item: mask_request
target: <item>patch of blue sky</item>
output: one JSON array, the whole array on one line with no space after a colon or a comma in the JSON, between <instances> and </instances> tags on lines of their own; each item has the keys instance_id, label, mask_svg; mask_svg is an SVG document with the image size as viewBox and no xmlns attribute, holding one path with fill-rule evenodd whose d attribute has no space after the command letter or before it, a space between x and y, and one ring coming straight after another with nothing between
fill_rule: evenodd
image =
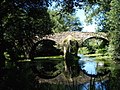
<instances>
[{"instance_id":1,"label":"patch of blue sky","mask_svg":"<svg viewBox=\"0 0 120 90\"><path fill-rule=\"evenodd\" d=\"M89 25L85 22L86 16L85 15L85 11L82 9L80 9L76 11L76 16L79 17L80 20L82 24L83 30L82 28L82 32L96 32L97 26L95 23L95 22L93 19L93 23Z\"/></svg>"}]
</instances>

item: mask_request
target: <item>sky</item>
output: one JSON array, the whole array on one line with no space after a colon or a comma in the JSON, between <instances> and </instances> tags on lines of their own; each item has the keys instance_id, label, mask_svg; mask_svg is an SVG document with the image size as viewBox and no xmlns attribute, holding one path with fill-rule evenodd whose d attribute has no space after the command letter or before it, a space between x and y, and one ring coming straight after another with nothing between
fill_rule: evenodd
<instances>
[{"instance_id":1,"label":"sky","mask_svg":"<svg viewBox=\"0 0 120 90\"><path fill-rule=\"evenodd\" d=\"M81 31L86 32L95 32L97 30L95 30L97 26L93 21L93 24L91 25L87 25L87 23L85 21L86 16L85 18L85 13L83 9L79 10L81 9L77 10L76 15L78 17L79 17L82 24L83 30Z\"/></svg>"}]
</instances>

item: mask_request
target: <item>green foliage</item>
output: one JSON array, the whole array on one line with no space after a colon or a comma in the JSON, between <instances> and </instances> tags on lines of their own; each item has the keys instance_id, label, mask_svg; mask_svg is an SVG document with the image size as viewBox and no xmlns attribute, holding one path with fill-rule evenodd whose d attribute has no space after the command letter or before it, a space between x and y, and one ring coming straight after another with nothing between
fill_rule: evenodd
<instances>
[{"instance_id":1,"label":"green foliage","mask_svg":"<svg viewBox=\"0 0 120 90\"><path fill-rule=\"evenodd\" d=\"M114 62L112 59L110 64L111 66L110 67L111 73L110 77L110 81L109 85L110 89L115 90L119 89L120 87L119 83L120 85L120 77L119 79L120 72L120 68L119 70L120 65L119 62ZM117 64L116 65L116 63L117 63Z\"/></svg>"},{"instance_id":2,"label":"green foliage","mask_svg":"<svg viewBox=\"0 0 120 90\"><path fill-rule=\"evenodd\" d=\"M103 49L97 49L95 53L98 54L107 55L107 50L109 49L105 48L101 48Z\"/></svg>"},{"instance_id":3,"label":"green foliage","mask_svg":"<svg viewBox=\"0 0 120 90\"><path fill-rule=\"evenodd\" d=\"M98 38L90 38L90 39L88 39L83 42L83 45L85 47L89 50L87 50L87 53L92 53L93 54L93 53L96 53L96 54L105 54L107 52L108 49L107 48L108 47L108 41L105 40L106 41L103 40ZM86 50L84 52L86 51ZM85 49L85 48L84 49Z\"/></svg>"},{"instance_id":4,"label":"green foliage","mask_svg":"<svg viewBox=\"0 0 120 90\"><path fill-rule=\"evenodd\" d=\"M119 4L120 6L120 1L118 0L112 0L110 4L111 6L111 8L109 12L108 11L106 15L107 17L106 24L107 24L109 29L110 37L111 41L110 39L110 44L109 51L113 53L110 53L111 56L115 59L120 59L120 41L119 43L120 37L120 25L119 20L120 22L120 15L119 17L120 12L120 8Z\"/></svg>"},{"instance_id":5,"label":"green foliage","mask_svg":"<svg viewBox=\"0 0 120 90\"><path fill-rule=\"evenodd\" d=\"M119 45L120 47L120 41L119 43L120 37L119 39L120 33L119 34L120 30L120 25L119 20L120 22L120 15L119 17L120 11L120 1L118 0L111 0L103 1L105 0L101 0L96 3L92 5L93 4L88 5L86 8L87 18L88 22L91 22L93 17L94 18L95 18L99 26L99 28L102 28L100 29L102 30L98 29L98 31L106 31L109 32L109 37L110 43L109 48L109 52L113 52L109 54L115 59L116 58L120 58L119 56L120 54Z\"/></svg>"},{"instance_id":6,"label":"green foliage","mask_svg":"<svg viewBox=\"0 0 120 90\"><path fill-rule=\"evenodd\" d=\"M88 54L89 52L88 48L86 47L81 47L80 49L79 47L78 53L83 54Z\"/></svg>"},{"instance_id":7,"label":"green foliage","mask_svg":"<svg viewBox=\"0 0 120 90\"><path fill-rule=\"evenodd\" d=\"M91 4L87 4L84 9L86 13L85 16L86 14L86 21L89 25L90 22L90 25L93 21L94 20L95 20L95 24L96 23L98 27L97 26L97 31L101 31L108 32L109 29L107 29L105 21L106 19L106 14L105 16L106 12L108 12L110 9L110 1L112 0L105 0L107 1L103 0L100 0L96 2Z\"/></svg>"},{"instance_id":8,"label":"green foliage","mask_svg":"<svg viewBox=\"0 0 120 90\"><path fill-rule=\"evenodd\" d=\"M54 25L52 29L52 31L56 33L66 31L81 31L82 27L81 29L81 24L79 18L74 15L67 13L67 14L63 12L64 13L58 13L61 11L57 10L49 10L49 15L50 13L51 20Z\"/></svg>"},{"instance_id":9,"label":"green foliage","mask_svg":"<svg viewBox=\"0 0 120 90\"><path fill-rule=\"evenodd\" d=\"M63 0L64 1L58 0L25 0L27 1L21 0L1 0L0 3L0 43L0 52L1 62L4 64L5 59L4 54L7 48L10 55L14 61L20 54L24 55L24 57L29 58L29 53L33 42L32 41L33 37L36 35L40 36L41 37L48 34L52 33L52 28L53 29L54 32L58 32L61 29L65 31L65 30L69 30L72 27L72 30L81 30L80 26L79 28L79 23L78 18L74 18L69 14L68 13L73 13L76 7L81 8L84 4L85 1ZM51 22L50 16L49 15L47 11L48 7L54 2L56 2L56 7L61 7L60 12L64 18L60 20L56 19L57 20ZM10 46L5 46L4 41L9 42L10 44ZM89 0L90 3L94 3L94 0ZM51 27L53 27L53 24L56 24L54 28ZM57 24L54 22L58 21L59 21ZM61 18L61 16L56 17L59 18ZM64 13L66 13L68 14L64 14ZM11 54L13 53L14 55ZM72 21L73 19L73 23ZM72 24L73 26L71 26ZM56 29L54 29L55 27ZM67 22L64 22L65 21ZM57 28L56 27L57 25Z\"/></svg>"},{"instance_id":10,"label":"green foliage","mask_svg":"<svg viewBox=\"0 0 120 90\"><path fill-rule=\"evenodd\" d=\"M29 2L15 1L10 2L8 1L3 1L1 4L2 12L1 10L0 14L2 14L1 19L1 26L0 30L2 30L2 33L1 33L3 37L1 37L5 43L4 44L7 44L1 47L6 49L3 51L7 51L10 55L10 58L16 60L18 56L22 55L20 54L24 55L25 58L29 58L29 53L33 44L33 40L36 35L43 37L44 36L52 33L52 24L50 18L50 17L47 11L47 7L44 7L41 5L37 7L35 7L36 5L35 1L30 4ZM41 2L39 2L36 3L40 3ZM6 45L8 44L9 42L9 45ZM21 7L20 5L21 3Z\"/></svg>"},{"instance_id":11,"label":"green foliage","mask_svg":"<svg viewBox=\"0 0 120 90\"><path fill-rule=\"evenodd\" d=\"M94 4L99 1L93 0L61 0L63 1L59 0L51 0L49 1L53 1L55 5L54 4L54 8L60 7L59 8L61 13L65 12L66 13L73 13L77 10L75 9L79 9L83 8L84 5L89 4Z\"/></svg>"}]
</instances>

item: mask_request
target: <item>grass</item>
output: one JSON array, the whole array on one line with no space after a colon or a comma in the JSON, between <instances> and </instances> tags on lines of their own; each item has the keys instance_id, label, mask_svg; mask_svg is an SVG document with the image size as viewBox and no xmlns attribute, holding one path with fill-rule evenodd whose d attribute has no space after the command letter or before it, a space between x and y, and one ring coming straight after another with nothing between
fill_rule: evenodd
<instances>
[{"instance_id":1,"label":"grass","mask_svg":"<svg viewBox=\"0 0 120 90\"><path fill-rule=\"evenodd\" d=\"M106 55L100 54L89 54L87 55L83 55L86 56L91 57L95 57L95 61L110 61L111 59L111 57Z\"/></svg>"},{"instance_id":2,"label":"grass","mask_svg":"<svg viewBox=\"0 0 120 90\"><path fill-rule=\"evenodd\" d=\"M32 60L30 59L26 59L22 60L18 60L18 62L28 62Z\"/></svg>"},{"instance_id":3,"label":"grass","mask_svg":"<svg viewBox=\"0 0 120 90\"><path fill-rule=\"evenodd\" d=\"M111 59L111 57L109 56L100 56L96 57L96 59Z\"/></svg>"},{"instance_id":4,"label":"grass","mask_svg":"<svg viewBox=\"0 0 120 90\"><path fill-rule=\"evenodd\" d=\"M63 56L61 55L59 56L51 56L39 57L35 57L34 60L63 60Z\"/></svg>"},{"instance_id":5,"label":"grass","mask_svg":"<svg viewBox=\"0 0 120 90\"><path fill-rule=\"evenodd\" d=\"M63 56L61 55L57 56L51 56L39 57L34 57L34 60L54 60L58 61L59 60L63 60ZM18 62L28 62L32 60L30 59L24 59L22 60L18 60Z\"/></svg>"},{"instance_id":6,"label":"grass","mask_svg":"<svg viewBox=\"0 0 120 90\"><path fill-rule=\"evenodd\" d=\"M86 56L91 57L95 57L102 56L102 54L85 54L87 55L83 55Z\"/></svg>"},{"instance_id":7,"label":"grass","mask_svg":"<svg viewBox=\"0 0 120 90\"><path fill-rule=\"evenodd\" d=\"M110 59L111 57L107 55L99 54L87 54L83 56L93 57L96 57L96 59Z\"/></svg>"}]
</instances>

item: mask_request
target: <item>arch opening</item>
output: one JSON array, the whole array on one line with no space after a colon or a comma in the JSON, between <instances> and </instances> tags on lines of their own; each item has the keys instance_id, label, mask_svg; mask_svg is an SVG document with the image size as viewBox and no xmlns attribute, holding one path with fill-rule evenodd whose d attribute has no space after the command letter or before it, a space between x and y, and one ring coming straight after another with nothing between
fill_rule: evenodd
<instances>
[{"instance_id":1,"label":"arch opening","mask_svg":"<svg viewBox=\"0 0 120 90\"><path fill-rule=\"evenodd\" d=\"M83 49L84 53L85 54L93 54L98 53L96 54L101 53L105 54L106 53L108 49L109 41L106 39L102 37L91 37L84 39L81 43L80 48L79 46L79 51L81 50L82 51ZM81 53L82 52L80 52L80 53Z\"/></svg>"},{"instance_id":2,"label":"arch opening","mask_svg":"<svg viewBox=\"0 0 120 90\"><path fill-rule=\"evenodd\" d=\"M32 48L31 53L31 57L36 57L47 56L51 56L60 55L61 54L60 49L59 50L56 46L55 48L56 44L56 42L52 40L48 39L45 39L41 40L34 44L34 46Z\"/></svg>"}]
</instances>

